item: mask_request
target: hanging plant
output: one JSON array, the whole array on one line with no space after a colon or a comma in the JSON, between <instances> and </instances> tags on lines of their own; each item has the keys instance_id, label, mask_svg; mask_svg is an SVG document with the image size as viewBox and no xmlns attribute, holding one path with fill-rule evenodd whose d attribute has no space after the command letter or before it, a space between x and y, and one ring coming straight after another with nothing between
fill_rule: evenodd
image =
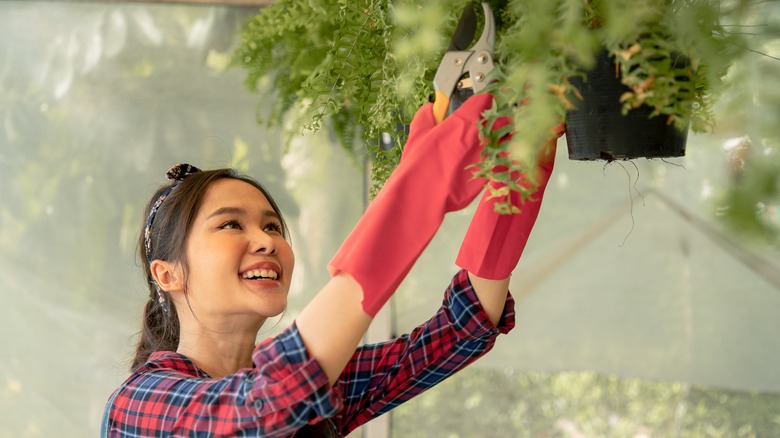
<instances>
[{"instance_id":1,"label":"hanging plant","mask_svg":"<svg viewBox=\"0 0 780 438\"><path fill-rule=\"evenodd\" d=\"M626 114L637 108L650 108L650 114L683 131L705 132L713 127L712 107L723 90L728 69L752 50L739 32L728 32L729 27L746 23L767 2L700 0L518 0L488 2L495 14L497 29L496 63L489 91L496 96L495 107L483 115L488 121L483 133L489 140L482 163L478 163L478 175L507 183L511 189L529 197L537 188L518 185L509 179L510 172L493 172L497 165L509 165L511 170L525 171L534 166L538 150L551 136L552 129L580 104L583 93L574 85L594 64L600 50L611 55L626 91L620 95L621 110ZM245 27L232 61L247 70L247 86L274 102L270 112L258 114L262 123L279 124L284 115L294 115L294 129L319 129L325 121L330 122L351 154L366 152L372 161L373 192L379 188L397 163L405 137L405 129L419 106L432 98L432 79L466 1L358 0L351 1L281 0L263 9ZM511 142L499 142L489 127L500 116L511 116L515 133ZM510 212L508 201L495 204L500 212ZM365 148L355 148L355 138L360 137ZM770 34L775 28L762 29Z\"/></svg>"}]
</instances>

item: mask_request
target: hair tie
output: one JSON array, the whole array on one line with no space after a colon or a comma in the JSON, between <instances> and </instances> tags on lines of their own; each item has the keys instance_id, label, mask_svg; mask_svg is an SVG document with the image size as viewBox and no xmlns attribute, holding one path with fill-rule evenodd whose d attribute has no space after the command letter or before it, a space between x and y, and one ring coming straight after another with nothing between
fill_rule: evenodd
<instances>
[{"instance_id":1,"label":"hair tie","mask_svg":"<svg viewBox=\"0 0 780 438\"><path fill-rule=\"evenodd\" d=\"M171 181L177 182L181 182L185 178L201 170L196 167L185 163L181 163L183 164L178 164L170 168L166 173L166 178Z\"/></svg>"},{"instance_id":2,"label":"hair tie","mask_svg":"<svg viewBox=\"0 0 780 438\"><path fill-rule=\"evenodd\" d=\"M172 166L166 173L166 178L174 183L169 187L160 195L151 208L145 224L144 237L144 243L147 262L149 265L151 262L151 253L152 247L151 238L153 222L157 212L163 202L167 197L178 185L182 181L187 177L201 170L196 167L185 163Z\"/></svg>"}]
</instances>

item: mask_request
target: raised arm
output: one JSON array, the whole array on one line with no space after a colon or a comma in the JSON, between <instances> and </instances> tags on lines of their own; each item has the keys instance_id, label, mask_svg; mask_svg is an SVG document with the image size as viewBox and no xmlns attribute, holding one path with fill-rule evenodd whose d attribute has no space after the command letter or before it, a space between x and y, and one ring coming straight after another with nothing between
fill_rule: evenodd
<instances>
[{"instance_id":1,"label":"raised arm","mask_svg":"<svg viewBox=\"0 0 780 438\"><path fill-rule=\"evenodd\" d=\"M545 190L553 169L558 138L566 131L561 123L554 131L554 136L540 152L537 162L535 181L539 184L537 192L528 199L521 201L519 194L512 191L510 201L520 212L515 214L501 215L495 212L490 198L491 190L486 191L477 209L468 229L455 263L469 272L469 278L474 287L475 292L491 321L496 324L501 314L508 289L510 275L516 266L525 247L539 212ZM512 176L522 184L528 184L528 176L517 174ZM500 189L502 185L491 181L492 189Z\"/></svg>"},{"instance_id":2,"label":"raised arm","mask_svg":"<svg viewBox=\"0 0 780 438\"><path fill-rule=\"evenodd\" d=\"M400 163L332 260L329 266L333 278L304 310L296 321L302 338L311 355L321 364L331 383L335 382L349 360L375 314L391 296L437 231L446 213L464 208L483 190L486 181L472 178L472 172L466 168L480 159L482 146L477 125L483 111L492 105L492 96L483 94L471 97L453 114L438 125L434 121L431 104L424 105L415 115Z\"/></svg>"},{"instance_id":3,"label":"raised arm","mask_svg":"<svg viewBox=\"0 0 780 438\"><path fill-rule=\"evenodd\" d=\"M344 400L344 406L332 420L344 435L357 427L407 401L453 375L492 349L499 334L506 333L514 327L514 302L511 296L504 295L503 313L497 325L491 324L474 292L466 271L460 270L453 278L444 295L442 305L430 319L407 334L398 337L390 341L360 346L342 374L337 387Z\"/></svg>"}]
</instances>

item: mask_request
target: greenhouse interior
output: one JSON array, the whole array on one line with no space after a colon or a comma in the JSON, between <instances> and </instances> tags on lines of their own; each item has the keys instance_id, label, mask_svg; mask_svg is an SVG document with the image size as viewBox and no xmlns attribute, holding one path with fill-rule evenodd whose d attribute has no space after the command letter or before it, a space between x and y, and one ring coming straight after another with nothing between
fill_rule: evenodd
<instances>
[{"instance_id":1,"label":"greenhouse interior","mask_svg":"<svg viewBox=\"0 0 780 438\"><path fill-rule=\"evenodd\" d=\"M0 308L4 357L0 370L0 437L97 436L108 398L128 377L148 293L138 248L145 206L174 163L189 163L204 169L231 167L260 181L284 211L296 260L286 310L261 328L257 342L283 332L330 278L328 263L370 203L370 160L343 147L339 133L327 122L315 131L289 126L296 118L281 119L276 127L258 122L258 114L275 105L272 80L247 89L247 72L230 62L244 25L271 1L218 1L2 1L0 11L0 292L5 302ZM575 161L568 158L565 136L559 140L555 165L534 230L510 281L517 325L482 358L447 380L350 433L349 437L779 437L780 426L780 240L758 236L722 220L727 193L740 177L742 153L751 144L780 169L780 136L760 137L755 126L780 121L780 33L736 73L755 99L716 105L716 128L708 133L689 133L685 157L623 161ZM457 252L479 200L466 209L448 214L437 234L369 328L363 343L381 342L407 333L435 314L454 273ZM776 174L765 189L774 200L758 206L768 224L780 230L780 179ZM742 119L731 119L734 105L742 105Z\"/></svg>"}]
</instances>

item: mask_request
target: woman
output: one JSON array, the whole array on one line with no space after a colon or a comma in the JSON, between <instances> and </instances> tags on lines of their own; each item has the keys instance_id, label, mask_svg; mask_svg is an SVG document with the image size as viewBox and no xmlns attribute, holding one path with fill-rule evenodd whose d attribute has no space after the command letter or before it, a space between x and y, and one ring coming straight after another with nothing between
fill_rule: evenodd
<instances>
[{"instance_id":1,"label":"woman","mask_svg":"<svg viewBox=\"0 0 780 438\"><path fill-rule=\"evenodd\" d=\"M423 106L413 120L401 162L327 267L333 276L289 328L255 346L256 335L267 318L280 314L285 309L294 260L282 214L273 200L257 182L228 170L200 171L188 165L175 166L168 174L173 183L160 189L150 202L139 248L151 290L131 376L111 395L104 418L103 433L110 436L307 436L341 436L445 379L491 349L498 334L513 328L513 302L507 291L508 281L538 211L540 200L524 203L524 215L496 216L488 202L479 207L456 262L462 268L447 289L441 310L411 333L385 343L357 347L374 315L390 297L437 230L447 212L464 208L483 190L485 181L473 178L466 166L479 160L481 149L477 121L493 101L489 95L475 95L439 125L435 124L430 103ZM552 168L552 158L540 170L545 182ZM514 242L508 250L494 246L498 240Z\"/></svg>"}]
</instances>

